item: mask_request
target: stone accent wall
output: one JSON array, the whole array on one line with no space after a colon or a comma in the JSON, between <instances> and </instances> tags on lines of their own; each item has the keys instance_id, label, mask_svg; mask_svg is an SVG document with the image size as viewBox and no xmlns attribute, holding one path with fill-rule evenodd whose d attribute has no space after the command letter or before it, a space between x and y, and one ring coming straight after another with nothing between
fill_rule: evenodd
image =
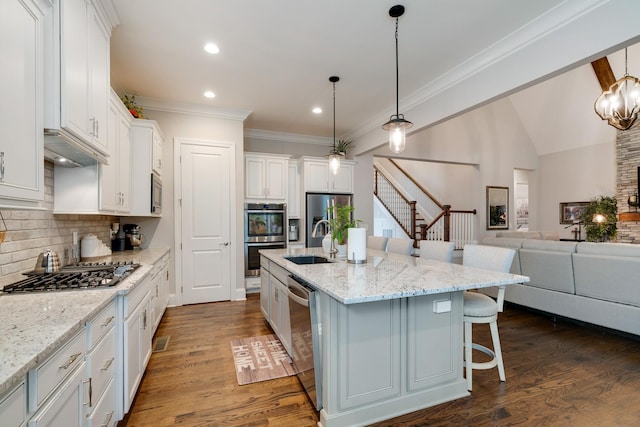
<instances>
[{"instance_id":1,"label":"stone accent wall","mask_svg":"<svg viewBox=\"0 0 640 427\"><path fill-rule=\"evenodd\" d=\"M628 197L638 191L638 168L640 165L640 125L636 124L630 129L626 131L619 131L617 135L616 149L617 155L617 185L616 194L618 213L629 212L635 212L636 210L628 205ZM627 243L640 243L640 222L634 221L618 221L617 226L618 232L617 241Z\"/></svg>"},{"instance_id":2,"label":"stone accent wall","mask_svg":"<svg viewBox=\"0 0 640 427\"><path fill-rule=\"evenodd\" d=\"M65 251L69 254L72 244L72 232L77 231L79 240L88 233L92 233L109 246L110 242L110 227L112 222L120 222L117 217L105 215L56 215L52 214L53 204L53 164L45 160L45 210L17 210L3 209L1 212L8 230L4 242L0 244L0 287L25 278L21 273L33 270L36 261L39 254L49 249L57 252L61 263L66 264Z\"/></svg>"}]
</instances>

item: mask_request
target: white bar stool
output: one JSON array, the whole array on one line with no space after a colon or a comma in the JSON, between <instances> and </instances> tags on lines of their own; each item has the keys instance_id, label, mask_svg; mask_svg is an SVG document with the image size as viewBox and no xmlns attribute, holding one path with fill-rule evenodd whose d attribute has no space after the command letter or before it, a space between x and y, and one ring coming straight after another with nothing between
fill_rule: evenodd
<instances>
[{"instance_id":1,"label":"white bar stool","mask_svg":"<svg viewBox=\"0 0 640 427\"><path fill-rule=\"evenodd\" d=\"M464 315L464 346L465 372L468 390L472 391L472 369L490 369L497 366L500 380L504 382L506 380L497 324L498 312L503 312L505 286L499 287L497 301L481 293L465 291L463 311ZM478 245L465 245L463 251L463 265L497 271L509 272L516 251L508 248ZM472 342L472 324L489 324L492 338L493 350L485 346ZM472 349L480 350L492 358L487 362L472 362Z\"/></svg>"},{"instance_id":2,"label":"white bar stool","mask_svg":"<svg viewBox=\"0 0 640 427\"><path fill-rule=\"evenodd\" d=\"M429 240L421 240L420 243L419 253L421 258L422 258L451 263L453 258L453 254L455 247L455 243L453 242Z\"/></svg>"}]
</instances>

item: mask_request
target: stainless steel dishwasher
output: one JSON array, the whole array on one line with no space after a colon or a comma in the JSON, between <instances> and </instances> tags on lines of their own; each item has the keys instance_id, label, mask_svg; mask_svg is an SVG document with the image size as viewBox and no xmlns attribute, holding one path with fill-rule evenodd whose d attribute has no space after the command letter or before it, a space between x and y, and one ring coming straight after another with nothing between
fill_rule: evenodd
<instances>
[{"instance_id":1,"label":"stainless steel dishwasher","mask_svg":"<svg viewBox=\"0 0 640 427\"><path fill-rule=\"evenodd\" d=\"M307 286L299 279L290 275L288 279L288 289L292 347L292 357L298 378L312 402L318 411L322 408L322 369L321 330L318 312L318 296L315 290Z\"/></svg>"}]
</instances>

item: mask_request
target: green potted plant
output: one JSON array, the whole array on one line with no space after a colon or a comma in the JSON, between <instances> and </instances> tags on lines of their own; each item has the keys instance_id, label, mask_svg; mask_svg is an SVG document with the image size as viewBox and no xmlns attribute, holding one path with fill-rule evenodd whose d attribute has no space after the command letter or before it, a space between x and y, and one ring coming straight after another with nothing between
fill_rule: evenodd
<instances>
[{"instance_id":1,"label":"green potted plant","mask_svg":"<svg viewBox=\"0 0 640 427\"><path fill-rule=\"evenodd\" d=\"M586 232L586 240L592 242L605 242L611 240L615 240L617 233L617 229L616 225L617 219L617 200L613 197L605 196L601 196L591 200L589 204L584 210L581 219L583 221Z\"/></svg>"},{"instance_id":2,"label":"green potted plant","mask_svg":"<svg viewBox=\"0 0 640 427\"><path fill-rule=\"evenodd\" d=\"M331 229L332 236L336 241L337 245L346 245L348 228L356 227L359 220L352 219L353 206L349 205L336 205L335 208L330 208L331 212L329 222Z\"/></svg>"},{"instance_id":3,"label":"green potted plant","mask_svg":"<svg viewBox=\"0 0 640 427\"><path fill-rule=\"evenodd\" d=\"M129 96L125 94L121 99L123 103L133 117L139 119L144 119L142 107L138 106L135 100L135 95Z\"/></svg>"},{"instance_id":4,"label":"green potted plant","mask_svg":"<svg viewBox=\"0 0 640 427\"><path fill-rule=\"evenodd\" d=\"M345 156L346 156L348 148L349 148L352 143L352 141L348 140L338 140L336 144L336 150L341 154Z\"/></svg>"}]
</instances>

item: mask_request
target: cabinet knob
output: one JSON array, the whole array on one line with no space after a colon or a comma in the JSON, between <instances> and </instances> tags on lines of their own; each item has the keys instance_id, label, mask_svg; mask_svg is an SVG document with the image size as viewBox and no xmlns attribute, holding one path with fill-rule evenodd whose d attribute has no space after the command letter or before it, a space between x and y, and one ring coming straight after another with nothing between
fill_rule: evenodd
<instances>
[{"instance_id":1,"label":"cabinet knob","mask_svg":"<svg viewBox=\"0 0 640 427\"><path fill-rule=\"evenodd\" d=\"M230 242L223 242L218 244L221 246L229 246L230 244Z\"/></svg>"}]
</instances>

